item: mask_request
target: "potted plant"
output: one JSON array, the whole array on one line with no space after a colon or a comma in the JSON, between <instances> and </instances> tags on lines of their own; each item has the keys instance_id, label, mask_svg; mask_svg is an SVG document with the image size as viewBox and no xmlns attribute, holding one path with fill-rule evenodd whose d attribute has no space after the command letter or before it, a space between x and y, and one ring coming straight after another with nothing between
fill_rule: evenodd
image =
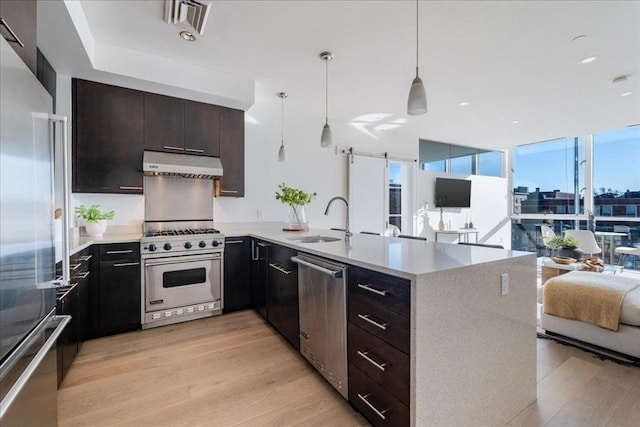
<instances>
[{"instance_id":1,"label":"potted plant","mask_svg":"<svg viewBox=\"0 0 640 427\"><path fill-rule=\"evenodd\" d=\"M554 236L546 241L545 246L553 252L554 256L567 257L575 258L576 260L580 260L582 258L583 252L578 248L579 244L577 240L571 237Z\"/></svg>"},{"instance_id":2,"label":"potted plant","mask_svg":"<svg viewBox=\"0 0 640 427\"><path fill-rule=\"evenodd\" d=\"M287 224L283 230L288 231L296 231L307 230L308 228L304 206L308 204L317 196L317 192L307 193L299 189L288 187L283 182L279 187L280 191L276 191L275 198L285 204L289 205L290 208L287 215Z\"/></svg>"},{"instance_id":3,"label":"potted plant","mask_svg":"<svg viewBox=\"0 0 640 427\"><path fill-rule=\"evenodd\" d=\"M83 205L80 205L75 208L76 218L82 218L85 222L85 228L89 236L96 237L102 237L102 236L106 230L106 220L112 220L116 213L112 210L108 212L104 212L100 210L100 205L95 204L87 208Z\"/></svg>"}]
</instances>

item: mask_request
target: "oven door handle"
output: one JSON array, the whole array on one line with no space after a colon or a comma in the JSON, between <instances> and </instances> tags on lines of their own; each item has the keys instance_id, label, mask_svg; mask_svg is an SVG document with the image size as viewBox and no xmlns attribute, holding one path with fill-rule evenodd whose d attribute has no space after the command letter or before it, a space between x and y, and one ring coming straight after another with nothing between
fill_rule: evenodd
<instances>
[{"instance_id":1,"label":"oven door handle","mask_svg":"<svg viewBox=\"0 0 640 427\"><path fill-rule=\"evenodd\" d=\"M172 264L201 261L221 259L222 255L218 253L214 254L204 255L192 255L172 257L163 258L147 259L144 261L145 266L152 266Z\"/></svg>"}]
</instances>

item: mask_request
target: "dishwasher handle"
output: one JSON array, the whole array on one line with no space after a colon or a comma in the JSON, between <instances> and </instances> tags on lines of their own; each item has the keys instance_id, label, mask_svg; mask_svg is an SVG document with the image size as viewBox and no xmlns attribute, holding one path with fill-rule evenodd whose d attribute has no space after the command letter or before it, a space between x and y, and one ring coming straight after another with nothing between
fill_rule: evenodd
<instances>
[{"instance_id":1,"label":"dishwasher handle","mask_svg":"<svg viewBox=\"0 0 640 427\"><path fill-rule=\"evenodd\" d=\"M332 270L310 262L300 258L296 256L291 257L291 259L294 263L300 264L321 272L330 276L334 278L343 278L344 273L344 269Z\"/></svg>"}]
</instances>

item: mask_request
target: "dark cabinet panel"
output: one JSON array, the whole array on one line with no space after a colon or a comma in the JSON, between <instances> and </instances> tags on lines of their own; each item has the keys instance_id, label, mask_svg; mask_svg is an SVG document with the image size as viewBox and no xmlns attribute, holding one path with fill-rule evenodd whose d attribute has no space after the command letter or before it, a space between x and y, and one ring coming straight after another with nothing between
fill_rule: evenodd
<instances>
[{"instance_id":1,"label":"dark cabinet panel","mask_svg":"<svg viewBox=\"0 0 640 427\"><path fill-rule=\"evenodd\" d=\"M253 306L266 320L267 316L267 284L268 262L268 250L269 244L263 241L256 239L251 239L251 286Z\"/></svg>"},{"instance_id":2,"label":"dark cabinet panel","mask_svg":"<svg viewBox=\"0 0 640 427\"><path fill-rule=\"evenodd\" d=\"M144 93L144 150L182 152L184 147L184 107L185 101L181 99L150 93Z\"/></svg>"},{"instance_id":3,"label":"dark cabinet panel","mask_svg":"<svg viewBox=\"0 0 640 427\"><path fill-rule=\"evenodd\" d=\"M57 382L59 387L67 373L78 351L78 337L77 333L78 329L78 296L77 285L73 287L57 299L56 313L60 315L67 315L71 316L71 320L58 338L57 343Z\"/></svg>"},{"instance_id":4,"label":"dark cabinet panel","mask_svg":"<svg viewBox=\"0 0 640 427\"><path fill-rule=\"evenodd\" d=\"M220 157L220 107L214 105L201 103L193 101L184 101L184 152L188 154L199 154L216 157Z\"/></svg>"},{"instance_id":5,"label":"dark cabinet panel","mask_svg":"<svg viewBox=\"0 0 640 427\"><path fill-rule=\"evenodd\" d=\"M103 336L131 330L139 329L141 320L141 271L139 253L139 243L123 243L115 244L100 245L99 282L97 294L91 295L98 300L94 302L93 307L97 309L96 323L94 332L95 336Z\"/></svg>"},{"instance_id":6,"label":"dark cabinet panel","mask_svg":"<svg viewBox=\"0 0 640 427\"><path fill-rule=\"evenodd\" d=\"M220 133L220 157L224 170L224 175L220 179L219 183L220 187L219 192L219 196L244 197L245 172L244 159L244 112L240 110L221 108Z\"/></svg>"},{"instance_id":7,"label":"dark cabinet panel","mask_svg":"<svg viewBox=\"0 0 640 427\"><path fill-rule=\"evenodd\" d=\"M142 168L143 146L143 93L134 90L82 80L74 79L73 90L73 122L74 126L73 139L73 192L104 193L142 194L143 178Z\"/></svg>"},{"instance_id":8,"label":"dark cabinet panel","mask_svg":"<svg viewBox=\"0 0 640 427\"><path fill-rule=\"evenodd\" d=\"M289 259L298 253L294 249L272 244L269 248L267 286L267 319L295 348L299 350L299 311L297 265Z\"/></svg>"},{"instance_id":9,"label":"dark cabinet panel","mask_svg":"<svg viewBox=\"0 0 640 427\"><path fill-rule=\"evenodd\" d=\"M56 72L46 58L38 48L37 50L37 71L36 76L40 82L51 96L52 98L52 110L55 114L56 108L56 98L57 76Z\"/></svg>"},{"instance_id":10,"label":"dark cabinet panel","mask_svg":"<svg viewBox=\"0 0 640 427\"><path fill-rule=\"evenodd\" d=\"M37 6L36 0L2 0L0 3L0 16L4 22L0 26L0 32L35 75L37 71L36 36ZM23 47L17 42L16 37L22 42Z\"/></svg>"},{"instance_id":11,"label":"dark cabinet panel","mask_svg":"<svg viewBox=\"0 0 640 427\"><path fill-rule=\"evenodd\" d=\"M356 294L365 300L385 308L385 309L408 317L410 312L410 283L408 280L357 267L353 267L349 269L349 280L348 287L349 297Z\"/></svg>"},{"instance_id":12,"label":"dark cabinet panel","mask_svg":"<svg viewBox=\"0 0 640 427\"><path fill-rule=\"evenodd\" d=\"M252 302L251 287L251 269L249 268L251 261L251 239L247 237L228 237L225 241L224 266L224 291L223 293L224 305L223 311L226 313L251 307Z\"/></svg>"},{"instance_id":13,"label":"dark cabinet panel","mask_svg":"<svg viewBox=\"0 0 640 427\"><path fill-rule=\"evenodd\" d=\"M355 366L349 363L349 399L358 410L376 427L380 426L399 427L410 425L410 412L409 407L404 404Z\"/></svg>"}]
</instances>

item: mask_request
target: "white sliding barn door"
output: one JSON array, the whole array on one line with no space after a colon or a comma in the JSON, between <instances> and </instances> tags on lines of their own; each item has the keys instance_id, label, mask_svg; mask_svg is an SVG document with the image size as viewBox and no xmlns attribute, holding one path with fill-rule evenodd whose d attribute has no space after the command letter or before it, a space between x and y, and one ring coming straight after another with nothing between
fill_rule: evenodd
<instances>
[{"instance_id":1,"label":"white sliding barn door","mask_svg":"<svg viewBox=\"0 0 640 427\"><path fill-rule=\"evenodd\" d=\"M351 219L351 230L355 233L362 231L382 233L386 229L388 206L388 172L387 161L384 159L365 156L352 155L349 164L349 199Z\"/></svg>"}]
</instances>

